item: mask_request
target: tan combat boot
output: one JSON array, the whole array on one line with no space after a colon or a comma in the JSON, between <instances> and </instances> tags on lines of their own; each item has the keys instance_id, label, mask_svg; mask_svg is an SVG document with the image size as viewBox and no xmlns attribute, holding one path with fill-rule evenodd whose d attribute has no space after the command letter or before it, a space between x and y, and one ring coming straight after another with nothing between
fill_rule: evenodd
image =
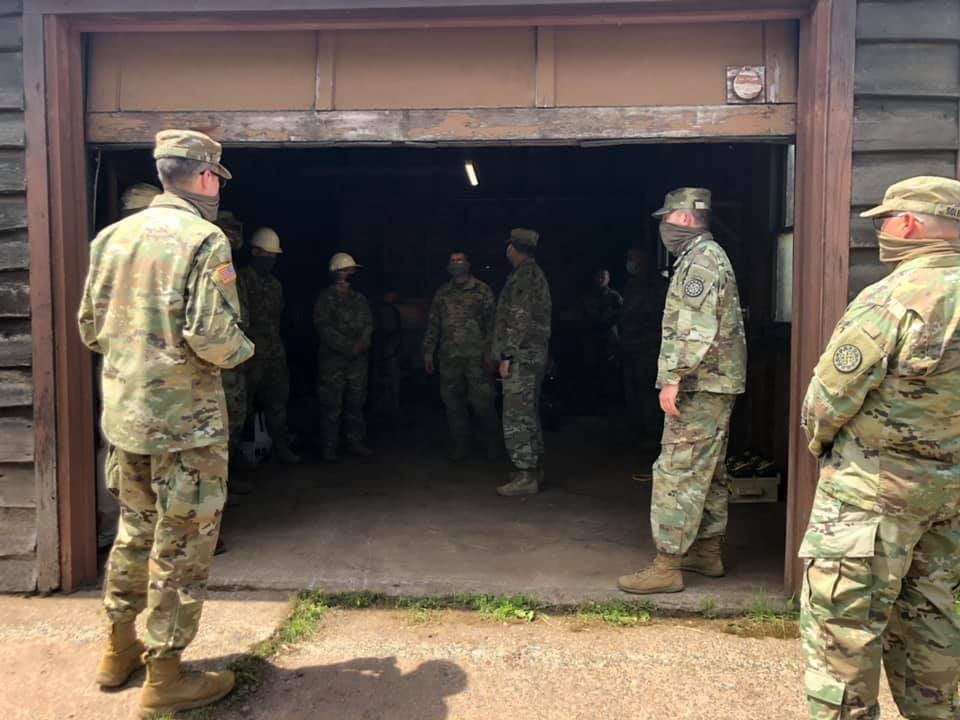
<instances>
[{"instance_id":1,"label":"tan combat boot","mask_svg":"<svg viewBox=\"0 0 960 720\"><path fill-rule=\"evenodd\" d=\"M721 555L722 536L714 536L696 540L682 560L681 569L710 577L722 577L725 573Z\"/></svg>"},{"instance_id":2,"label":"tan combat boot","mask_svg":"<svg viewBox=\"0 0 960 720\"><path fill-rule=\"evenodd\" d=\"M179 656L147 659L147 678L140 697L141 718L149 719L158 714L171 713L193 709L214 703L229 694L235 685L235 674L229 670L214 672L182 672Z\"/></svg>"},{"instance_id":3,"label":"tan combat boot","mask_svg":"<svg viewBox=\"0 0 960 720\"><path fill-rule=\"evenodd\" d=\"M678 555L670 555L658 552L654 562L648 567L633 574L620 577L618 581L618 588L625 592L636 594L669 593L682 591L684 587L680 566L682 558Z\"/></svg>"},{"instance_id":4,"label":"tan combat boot","mask_svg":"<svg viewBox=\"0 0 960 720\"><path fill-rule=\"evenodd\" d=\"M456 438L452 447L448 455L448 459L454 462L460 462L467 458L467 441L463 438Z\"/></svg>"},{"instance_id":5,"label":"tan combat boot","mask_svg":"<svg viewBox=\"0 0 960 720\"><path fill-rule=\"evenodd\" d=\"M497 488L496 492L500 495L508 497L530 495L535 494L539 492L539 484L537 470L517 470L511 473L511 479L508 483Z\"/></svg>"},{"instance_id":6,"label":"tan combat boot","mask_svg":"<svg viewBox=\"0 0 960 720\"><path fill-rule=\"evenodd\" d=\"M144 662L142 657L145 651L145 647L142 642L138 640L136 635L135 622L129 622L112 624L105 645L105 649L97 670L96 682L100 687L112 688L124 685L136 670L144 666Z\"/></svg>"}]
</instances>

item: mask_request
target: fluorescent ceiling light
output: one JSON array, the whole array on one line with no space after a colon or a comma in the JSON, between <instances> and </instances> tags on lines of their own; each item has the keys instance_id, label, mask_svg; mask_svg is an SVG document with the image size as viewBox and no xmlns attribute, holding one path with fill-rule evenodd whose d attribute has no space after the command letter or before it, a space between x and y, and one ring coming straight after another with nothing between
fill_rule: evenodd
<instances>
[{"instance_id":1,"label":"fluorescent ceiling light","mask_svg":"<svg viewBox=\"0 0 960 720\"><path fill-rule=\"evenodd\" d=\"M474 165L471 161L466 161L464 166L467 177L469 182L471 186L476 187L479 185L479 181L477 175Z\"/></svg>"}]
</instances>

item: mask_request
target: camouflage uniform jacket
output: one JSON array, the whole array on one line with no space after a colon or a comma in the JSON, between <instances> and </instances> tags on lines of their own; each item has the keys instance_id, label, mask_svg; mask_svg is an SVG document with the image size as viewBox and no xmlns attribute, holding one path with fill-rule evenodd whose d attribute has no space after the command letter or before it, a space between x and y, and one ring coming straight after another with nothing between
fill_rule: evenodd
<instances>
[{"instance_id":1,"label":"camouflage uniform jacket","mask_svg":"<svg viewBox=\"0 0 960 720\"><path fill-rule=\"evenodd\" d=\"M360 341L369 346L373 330L372 316L368 302L362 294L351 289L345 294L338 292L334 286L330 286L319 295L314 307L314 325L320 340L320 356L331 356L354 357L353 347Z\"/></svg>"},{"instance_id":2,"label":"camouflage uniform jacket","mask_svg":"<svg viewBox=\"0 0 960 720\"><path fill-rule=\"evenodd\" d=\"M239 271L239 283L243 288L247 301L248 316L245 321L250 336L256 344L258 360L272 358L285 357L284 345L280 333L280 326L284 305L283 289L279 280L273 274L263 275L251 266L246 266Z\"/></svg>"},{"instance_id":3,"label":"camouflage uniform jacket","mask_svg":"<svg viewBox=\"0 0 960 720\"><path fill-rule=\"evenodd\" d=\"M713 239L711 233L704 233L679 255L675 263L675 271L668 290L662 322L662 336L658 368L657 387L679 383L681 392L702 391L726 394L742 394L745 389L746 361L746 343L737 285L731 264L725 252Z\"/></svg>"},{"instance_id":4,"label":"camouflage uniform jacket","mask_svg":"<svg viewBox=\"0 0 960 720\"><path fill-rule=\"evenodd\" d=\"M234 367L254 355L254 345L239 328L239 305L229 243L218 227L202 219L191 203L168 193L156 197L149 208L102 230L90 246L91 261L78 316L80 335L87 347L102 355L103 432L111 444L134 454L157 454L227 442L225 401L219 369Z\"/></svg>"},{"instance_id":5,"label":"camouflage uniform jacket","mask_svg":"<svg viewBox=\"0 0 960 720\"><path fill-rule=\"evenodd\" d=\"M547 347L551 332L552 305L549 286L543 272L533 258L528 258L511 273L501 293L496 310L492 348L493 359L511 359L529 362L545 362L547 355Z\"/></svg>"},{"instance_id":6,"label":"camouflage uniform jacket","mask_svg":"<svg viewBox=\"0 0 960 720\"><path fill-rule=\"evenodd\" d=\"M890 510L876 505L878 491L885 499L904 500L918 485L910 481L926 474L957 474L960 459L960 255L923 256L900 264L889 276L865 289L847 308L816 368L803 403L802 422L811 452L819 456L829 453L821 473L821 482L831 483L830 493L842 501L871 510Z\"/></svg>"},{"instance_id":7,"label":"camouflage uniform jacket","mask_svg":"<svg viewBox=\"0 0 960 720\"><path fill-rule=\"evenodd\" d=\"M451 279L437 290L430 307L426 331L423 343L423 355L432 357L439 342L441 359L484 356L489 354L495 308L494 294L488 285L471 276L462 285Z\"/></svg>"}]
</instances>

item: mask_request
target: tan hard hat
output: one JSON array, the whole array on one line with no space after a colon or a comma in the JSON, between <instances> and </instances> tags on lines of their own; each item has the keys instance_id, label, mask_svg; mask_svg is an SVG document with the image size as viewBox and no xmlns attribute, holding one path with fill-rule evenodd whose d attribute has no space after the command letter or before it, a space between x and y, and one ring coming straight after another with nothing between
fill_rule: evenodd
<instances>
[{"instance_id":1,"label":"tan hard hat","mask_svg":"<svg viewBox=\"0 0 960 720\"><path fill-rule=\"evenodd\" d=\"M256 230L253 234L251 240L251 246L272 254L280 254L283 252L280 245L280 240L278 235L272 228L264 227Z\"/></svg>"},{"instance_id":2,"label":"tan hard hat","mask_svg":"<svg viewBox=\"0 0 960 720\"><path fill-rule=\"evenodd\" d=\"M148 183L136 183L125 190L121 196L120 209L125 212L135 212L144 209L149 206L155 197L159 196L162 192L160 188Z\"/></svg>"},{"instance_id":3,"label":"tan hard hat","mask_svg":"<svg viewBox=\"0 0 960 720\"><path fill-rule=\"evenodd\" d=\"M329 264L329 272L335 272L360 268L361 267L350 254L340 252L333 255Z\"/></svg>"}]
</instances>

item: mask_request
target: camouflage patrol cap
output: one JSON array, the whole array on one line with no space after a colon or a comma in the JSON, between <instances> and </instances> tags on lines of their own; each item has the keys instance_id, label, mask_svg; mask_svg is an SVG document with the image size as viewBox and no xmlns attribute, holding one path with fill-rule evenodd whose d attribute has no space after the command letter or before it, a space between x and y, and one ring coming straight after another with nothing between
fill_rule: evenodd
<instances>
[{"instance_id":1,"label":"camouflage patrol cap","mask_svg":"<svg viewBox=\"0 0 960 720\"><path fill-rule=\"evenodd\" d=\"M917 176L897 182L888 188L880 205L861 213L861 217L869 218L902 212L912 212L938 216L960 221L960 181L950 178L935 176Z\"/></svg>"},{"instance_id":2,"label":"camouflage patrol cap","mask_svg":"<svg viewBox=\"0 0 960 720\"><path fill-rule=\"evenodd\" d=\"M125 212L136 212L149 206L155 197L162 193L161 189L149 183L136 183L125 190L121 196L120 209Z\"/></svg>"},{"instance_id":3,"label":"camouflage patrol cap","mask_svg":"<svg viewBox=\"0 0 960 720\"><path fill-rule=\"evenodd\" d=\"M662 208L653 213L653 217L661 217L675 210L711 210L711 191L704 188L692 188L688 187L673 190L667 193Z\"/></svg>"},{"instance_id":4,"label":"camouflage patrol cap","mask_svg":"<svg viewBox=\"0 0 960 720\"><path fill-rule=\"evenodd\" d=\"M228 180L232 178L232 174L220 163L222 152L222 146L206 135L197 131L177 129L168 129L157 133L153 155L155 159L166 158L183 158L195 160L210 164L214 172L221 177Z\"/></svg>"},{"instance_id":5,"label":"camouflage patrol cap","mask_svg":"<svg viewBox=\"0 0 960 720\"><path fill-rule=\"evenodd\" d=\"M537 246L539 239L539 233L535 230L523 228L515 228L510 231L510 237L508 242L514 242L523 245L535 247Z\"/></svg>"}]
</instances>

